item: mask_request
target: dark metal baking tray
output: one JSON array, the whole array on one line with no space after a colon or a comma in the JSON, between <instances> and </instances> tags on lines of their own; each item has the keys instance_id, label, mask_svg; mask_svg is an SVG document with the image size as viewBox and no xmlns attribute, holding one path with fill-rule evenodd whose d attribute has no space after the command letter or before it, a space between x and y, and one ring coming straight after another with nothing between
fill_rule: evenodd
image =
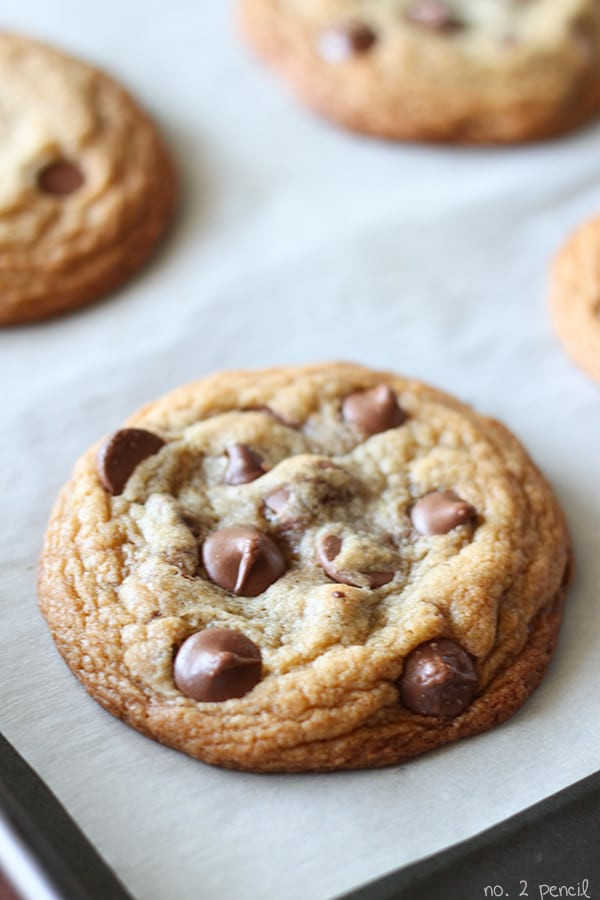
<instances>
[{"instance_id":1,"label":"dark metal baking tray","mask_svg":"<svg viewBox=\"0 0 600 900\"><path fill-rule=\"evenodd\" d=\"M535 900L552 900L557 897L573 897L600 900L600 776L598 772L470 839L346 894L337 900L475 900L500 897L526 897ZM60 896L71 900L134 900L47 786L4 737L0 736L0 807L15 833ZM223 900L219 898L203 898L198 900Z\"/></svg>"}]
</instances>

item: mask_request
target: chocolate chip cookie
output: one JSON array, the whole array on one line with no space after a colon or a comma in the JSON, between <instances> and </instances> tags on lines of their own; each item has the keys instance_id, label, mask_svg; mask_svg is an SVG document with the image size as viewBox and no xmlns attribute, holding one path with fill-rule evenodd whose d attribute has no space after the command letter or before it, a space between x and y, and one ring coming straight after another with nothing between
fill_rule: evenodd
<instances>
[{"instance_id":1,"label":"chocolate chip cookie","mask_svg":"<svg viewBox=\"0 0 600 900\"><path fill-rule=\"evenodd\" d=\"M37 320L83 305L107 293L128 278L148 258L173 215L176 193L173 166L152 122L123 89L104 73L57 50L22 37L0 33L0 326Z\"/></svg>"},{"instance_id":2,"label":"chocolate chip cookie","mask_svg":"<svg viewBox=\"0 0 600 900\"><path fill-rule=\"evenodd\" d=\"M242 30L263 58L274 66L312 108L351 129L385 138L472 143L503 143L541 139L571 130L593 116L600 107L600 8L595 0L382 0L370 4L357 0L240 0Z\"/></svg>"},{"instance_id":3,"label":"chocolate chip cookie","mask_svg":"<svg viewBox=\"0 0 600 900\"><path fill-rule=\"evenodd\" d=\"M40 605L58 647L74 673L105 708L153 738L212 764L263 772L344 769L391 764L495 725L515 711L538 684L554 649L571 565L569 541L563 517L550 489L519 443L506 429L432 387L390 374L342 363L252 372L225 372L181 388L145 408L81 458L56 503L46 535L39 578Z\"/></svg>"},{"instance_id":4,"label":"chocolate chip cookie","mask_svg":"<svg viewBox=\"0 0 600 900\"><path fill-rule=\"evenodd\" d=\"M552 316L556 331L571 358L593 379L600 382L600 219L595 219L581 226L567 241L557 256L552 267L550 300Z\"/></svg>"}]
</instances>

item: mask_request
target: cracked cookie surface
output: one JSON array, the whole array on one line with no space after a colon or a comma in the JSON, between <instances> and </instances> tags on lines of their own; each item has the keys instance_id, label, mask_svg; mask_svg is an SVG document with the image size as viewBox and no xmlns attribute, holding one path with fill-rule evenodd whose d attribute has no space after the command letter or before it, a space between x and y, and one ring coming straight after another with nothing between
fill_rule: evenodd
<instances>
[{"instance_id":1,"label":"cracked cookie surface","mask_svg":"<svg viewBox=\"0 0 600 900\"><path fill-rule=\"evenodd\" d=\"M570 565L569 539L552 491L517 441L501 424L480 416L451 397L418 382L344 363L254 372L225 372L183 387L141 410L118 432L80 458L51 515L41 561L39 589L40 607L67 663L101 705L148 735L208 762L253 771L329 770L390 764L491 726L513 713L539 682L554 649Z\"/></svg>"},{"instance_id":2,"label":"cracked cookie surface","mask_svg":"<svg viewBox=\"0 0 600 900\"><path fill-rule=\"evenodd\" d=\"M124 89L102 72L55 49L32 40L0 33L0 232L0 325L38 320L93 301L125 281L149 256L173 215L176 189L172 162L153 124Z\"/></svg>"},{"instance_id":3,"label":"cracked cookie surface","mask_svg":"<svg viewBox=\"0 0 600 900\"><path fill-rule=\"evenodd\" d=\"M239 0L242 31L264 59L276 68L311 107L350 129L386 138L474 143L505 143L541 139L571 130L595 115L600 107L600 9L594 0L382 0L377 3L349 0Z\"/></svg>"}]
</instances>

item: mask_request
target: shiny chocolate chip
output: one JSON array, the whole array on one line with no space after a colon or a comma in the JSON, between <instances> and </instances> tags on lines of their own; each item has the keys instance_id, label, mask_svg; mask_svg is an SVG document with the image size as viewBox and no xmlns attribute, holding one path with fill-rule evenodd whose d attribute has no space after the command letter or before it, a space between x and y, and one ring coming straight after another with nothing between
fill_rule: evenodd
<instances>
[{"instance_id":1,"label":"shiny chocolate chip","mask_svg":"<svg viewBox=\"0 0 600 900\"><path fill-rule=\"evenodd\" d=\"M473 662L471 658L462 647L452 640L442 638L421 644L406 659L402 676L399 685L402 704L413 712L428 716L456 717L468 707L477 692L478 681Z\"/></svg>"},{"instance_id":2,"label":"shiny chocolate chip","mask_svg":"<svg viewBox=\"0 0 600 900\"><path fill-rule=\"evenodd\" d=\"M252 481L263 475L266 470L261 456L250 448L248 445L241 443L229 443L226 449L229 460L225 475L225 481L227 484L234 485L244 484Z\"/></svg>"},{"instance_id":3,"label":"shiny chocolate chip","mask_svg":"<svg viewBox=\"0 0 600 900\"><path fill-rule=\"evenodd\" d=\"M351 22L343 24L334 25L326 30L320 35L317 46L319 57L329 63L341 63L370 50L377 41L377 34L367 25L360 22Z\"/></svg>"},{"instance_id":4,"label":"shiny chocolate chip","mask_svg":"<svg viewBox=\"0 0 600 900\"><path fill-rule=\"evenodd\" d=\"M143 429L133 428L126 428L118 431L108 438L100 448L97 459L97 469L99 477L104 487L113 495L121 494L128 480L136 468L143 460L159 451L165 444L162 438L152 432Z\"/></svg>"},{"instance_id":5,"label":"shiny chocolate chip","mask_svg":"<svg viewBox=\"0 0 600 900\"><path fill-rule=\"evenodd\" d=\"M180 647L174 660L174 680L177 687L184 695L201 702L218 702L244 696L260 681L262 669L261 652L254 642L237 630L218 628L211 628L192 634Z\"/></svg>"},{"instance_id":6,"label":"shiny chocolate chip","mask_svg":"<svg viewBox=\"0 0 600 900\"><path fill-rule=\"evenodd\" d=\"M317 554L320 564L327 575L335 582L359 587L363 586L354 575L342 573L335 562L342 549L342 539L336 535L330 534L322 537L317 543ZM389 583L394 577L394 572L372 571L360 573L366 580L370 589L375 589Z\"/></svg>"},{"instance_id":7,"label":"shiny chocolate chip","mask_svg":"<svg viewBox=\"0 0 600 900\"><path fill-rule=\"evenodd\" d=\"M412 509L411 514L412 523L417 531L425 535L436 535L445 534L460 525L473 519L476 515L476 510L452 491L438 491L430 493L419 500Z\"/></svg>"},{"instance_id":8,"label":"shiny chocolate chip","mask_svg":"<svg viewBox=\"0 0 600 900\"><path fill-rule=\"evenodd\" d=\"M265 495L264 503L269 510L275 514L277 514L281 512L288 502L291 496L291 490L285 485Z\"/></svg>"},{"instance_id":9,"label":"shiny chocolate chip","mask_svg":"<svg viewBox=\"0 0 600 900\"><path fill-rule=\"evenodd\" d=\"M59 196L64 196L75 192L84 184L84 177L80 168L73 163L66 160L59 160L45 166L38 174L38 185L40 189L46 193Z\"/></svg>"},{"instance_id":10,"label":"shiny chocolate chip","mask_svg":"<svg viewBox=\"0 0 600 900\"><path fill-rule=\"evenodd\" d=\"M410 21L433 31L446 32L461 29L465 24L452 11L448 4L442 0L416 0L409 7L406 13L406 18Z\"/></svg>"},{"instance_id":11,"label":"shiny chocolate chip","mask_svg":"<svg viewBox=\"0 0 600 900\"><path fill-rule=\"evenodd\" d=\"M342 405L342 414L344 419L355 426L366 435L371 435L388 430L403 424L406 419L406 415L399 405L395 393L386 385L382 384L371 389L353 393L345 398Z\"/></svg>"},{"instance_id":12,"label":"shiny chocolate chip","mask_svg":"<svg viewBox=\"0 0 600 900\"><path fill-rule=\"evenodd\" d=\"M203 564L211 581L226 590L238 595L249 597L256 596L264 591L284 573L286 568L283 557L278 547L267 535L252 527L239 525L223 529L212 533L205 539L202 549Z\"/></svg>"}]
</instances>

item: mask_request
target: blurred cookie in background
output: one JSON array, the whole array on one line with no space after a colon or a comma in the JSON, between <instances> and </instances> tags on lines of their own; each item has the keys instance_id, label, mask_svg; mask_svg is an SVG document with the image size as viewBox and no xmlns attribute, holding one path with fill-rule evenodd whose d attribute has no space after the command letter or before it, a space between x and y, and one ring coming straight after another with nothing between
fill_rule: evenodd
<instances>
[{"instance_id":1,"label":"blurred cookie in background","mask_svg":"<svg viewBox=\"0 0 600 900\"><path fill-rule=\"evenodd\" d=\"M600 6L593 0L385 0L371 4L349 0L240 0L241 28L258 53L286 79L303 100L320 113L353 130L391 139L482 144L506 143L543 139L575 129L595 114L600 106Z\"/></svg>"},{"instance_id":2,"label":"blurred cookie in background","mask_svg":"<svg viewBox=\"0 0 600 900\"><path fill-rule=\"evenodd\" d=\"M22 323L48 317L96 300L123 282L146 261L171 220L176 206L176 180L173 165L154 124L123 88L103 72L46 45L18 36L0 33L0 325Z\"/></svg>"},{"instance_id":3,"label":"blurred cookie in background","mask_svg":"<svg viewBox=\"0 0 600 900\"><path fill-rule=\"evenodd\" d=\"M584 224L571 235L558 254L552 267L550 299L551 313L555 329L568 354L578 366L594 379L600 382L600 217Z\"/></svg>"}]
</instances>

